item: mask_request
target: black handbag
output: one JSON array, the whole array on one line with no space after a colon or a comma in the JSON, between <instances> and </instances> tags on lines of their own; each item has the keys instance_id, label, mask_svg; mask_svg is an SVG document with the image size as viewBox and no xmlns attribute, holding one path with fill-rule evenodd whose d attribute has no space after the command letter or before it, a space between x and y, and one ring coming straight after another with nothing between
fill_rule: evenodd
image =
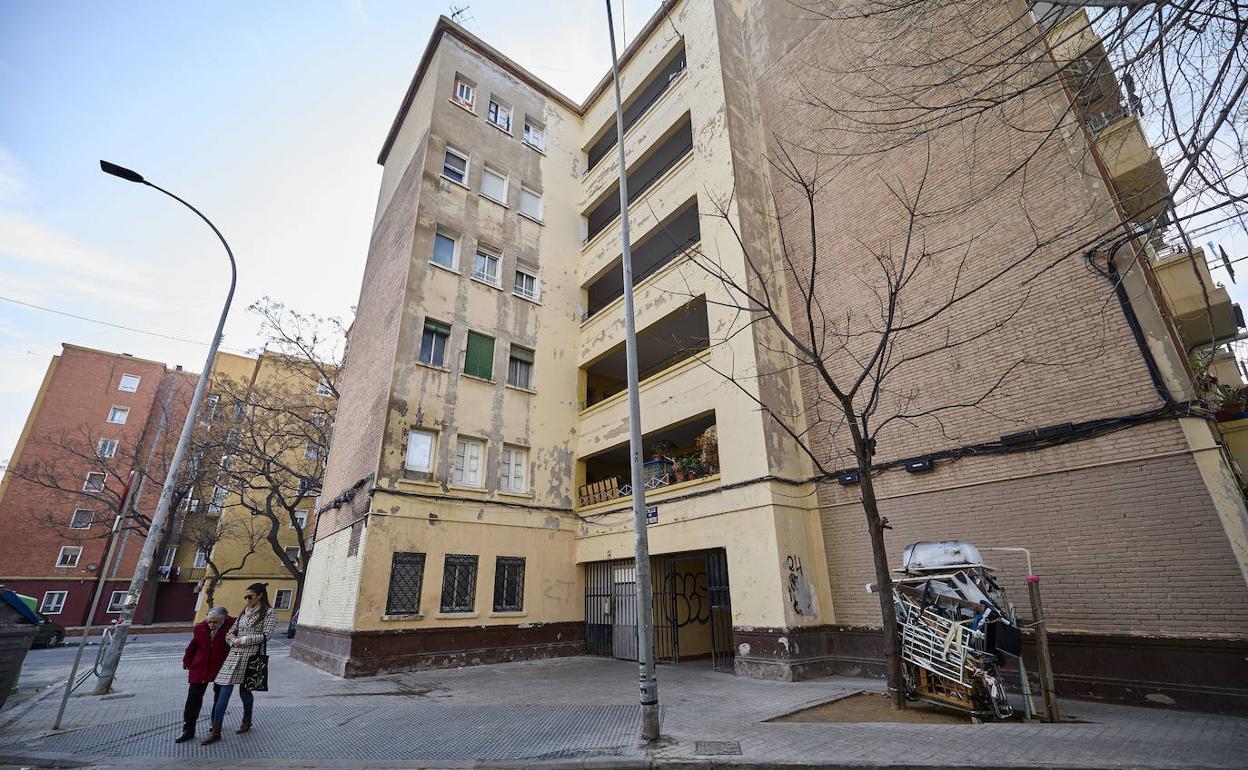
<instances>
[{"instance_id":1,"label":"black handbag","mask_svg":"<svg viewBox=\"0 0 1248 770\"><path fill-rule=\"evenodd\" d=\"M241 688L255 692L266 692L268 688L268 670L267 639L262 642L260 651L250 656L246 662L243 680Z\"/></svg>"}]
</instances>

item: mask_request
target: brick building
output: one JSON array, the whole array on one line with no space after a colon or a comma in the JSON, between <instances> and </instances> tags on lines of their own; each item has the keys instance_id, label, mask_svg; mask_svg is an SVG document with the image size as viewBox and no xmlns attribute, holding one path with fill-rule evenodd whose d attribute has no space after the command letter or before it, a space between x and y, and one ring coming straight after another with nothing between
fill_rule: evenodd
<instances>
[{"instance_id":1,"label":"brick building","mask_svg":"<svg viewBox=\"0 0 1248 770\"><path fill-rule=\"evenodd\" d=\"M0 584L39 600L41 612L68 627L83 625L98 581L106 581L93 623L107 623L116 618L144 542L143 533L131 527L120 530L112 562L104 564L112 526L130 472L159 464L161 450L175 443L195 381L191 375L158 362L67 344L51 361L0 488L0 527L7 533L0 540ZM135 619L150 622L190 621L195 599L192 582L164 580L155 592L146 591ZM137 494L135 509L140 516L152 517L159 497L159 484L146 483ZM162 422L162 409L168 408L167 419Z\"/></svg>"},{"instance_id":2,"label":"brick building","mask_svg":"<svg viewBox=\"0 0 1248 770\"><path fill-rule=\"evenodd\" d=\"M451 21L439 21L381 151L383 177L326 479L294 655L341 675L584 653L636 658L621 295L616 123L609 76L579 105ZM859 499L852 484L812 483L813 464L760 408L796 416L827 398L815 381L784 366L786 342L764 323L744 326L723 283L683 256L710 253L728 278L745 283L784 273L779 225L794 233L794 203L768 159L780 137L803 142L815 122L793 87L831 95L840 86L811 67L855 63L863 36L783 3L666 2L621 56L645 446L659 659L672 663L702 658L743 675L790 679L879 666L879 619ZM1181 320L1151 244L1138 244L1144 262L1121 253L1129 302L1116 305L1110 282L1071 259L1035 277L1017 324L904 374L916 398L960 398L1025 349L1048 364L1001 388L996 416L970 411L945 432L930 424L882 435L879 462L934 457L931 474L886 471L879 480L893 558L910 541L965 537L982 546L1030 546L1045 582L1061 687L1067 692L1244 707L1243 653L1248 635L1248 522L1237 474L1217 427L1200 409L1172 409L1197 397L1185 352L1238 331L1221 320L1207 340ZM1111 147L1060 89L979 133L970 165L960 136L937 134L930 175L932 196L961 212L930 232L935 241L975 232L969 271L985 275L1045 232L1044 258L1074 247L1083 233L1149 217L1165 173L1121 137L1143 136L1127 117L1114 122ZM827 243L818 292L823 307L860 308L873 299L859 291L865 248L897 233L882 175L911 181L923 158L900 151L870 156L844 172L820 200L818 239ZM1000 174L1025 151L1046 116L1072 113L1039 149L1026 185L972 206L975 173ZM1072 432L1058 445L972 457L965 447L1052 425L1124 418L1118 429ZM964 327L1019 302L1016 284L966 303ZM1009 585L1020 597L1023 566L1002 564ZM1005 3L985 10L1039 24ZM830 440L816 449L828 463L840 448ZM1228 297L1214 292L1219 320L1231 309Z\"/></svg>"}]
</instances>

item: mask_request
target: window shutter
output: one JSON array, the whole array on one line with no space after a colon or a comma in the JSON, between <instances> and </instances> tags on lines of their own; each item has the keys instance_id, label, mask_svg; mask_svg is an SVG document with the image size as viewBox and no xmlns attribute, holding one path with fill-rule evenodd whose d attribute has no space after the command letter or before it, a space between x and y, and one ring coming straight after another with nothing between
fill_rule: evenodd
<instances>
[{"instance_id":1,"label":"window shutter","mask_svg":"<svg viewBox=\"0 0 1248 770\"><path fill-rule=\"evenodd\" d=\"M486 379L492 379L493 348L494 344L493 338L470 331L468 336L464 372L469 375Z\"/></svg>"}]
</instances>

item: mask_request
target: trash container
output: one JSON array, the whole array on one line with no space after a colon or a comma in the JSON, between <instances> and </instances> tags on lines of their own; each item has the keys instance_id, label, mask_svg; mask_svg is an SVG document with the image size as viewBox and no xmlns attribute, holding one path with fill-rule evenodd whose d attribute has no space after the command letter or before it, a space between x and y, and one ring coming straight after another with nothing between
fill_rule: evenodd
<instances>
[{"instance_id":1,"label":"trash container","mask_svg":"<svg viewBox=\"0 0 1248 770\"><path fill-rule=\"evenodd\" d=\"M0 709L2 709L19 675L26 655L36 634L36 627L27 623L10 621L8 625L0 625ZM4 607L0 607L1 614Z\"/></svg>"}]
</instances>

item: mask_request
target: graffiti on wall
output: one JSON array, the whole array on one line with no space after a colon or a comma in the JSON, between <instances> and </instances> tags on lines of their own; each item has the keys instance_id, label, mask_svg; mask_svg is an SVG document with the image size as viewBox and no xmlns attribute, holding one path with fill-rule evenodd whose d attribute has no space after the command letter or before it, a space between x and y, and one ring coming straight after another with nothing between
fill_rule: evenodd
<instances>
[{"instance_id":1,"label":"graffiti on wall","mask_svg":"<svg viewBox=\"0 0 1248 770\"><path fill-rule=\"evenodd\" d=\"M799 615L814 616L814 612L809 582L805 578L800 556L790 554L786 557L787 577L787 584L789 599L794 611Z\"/></svg>"}]
</instances>

